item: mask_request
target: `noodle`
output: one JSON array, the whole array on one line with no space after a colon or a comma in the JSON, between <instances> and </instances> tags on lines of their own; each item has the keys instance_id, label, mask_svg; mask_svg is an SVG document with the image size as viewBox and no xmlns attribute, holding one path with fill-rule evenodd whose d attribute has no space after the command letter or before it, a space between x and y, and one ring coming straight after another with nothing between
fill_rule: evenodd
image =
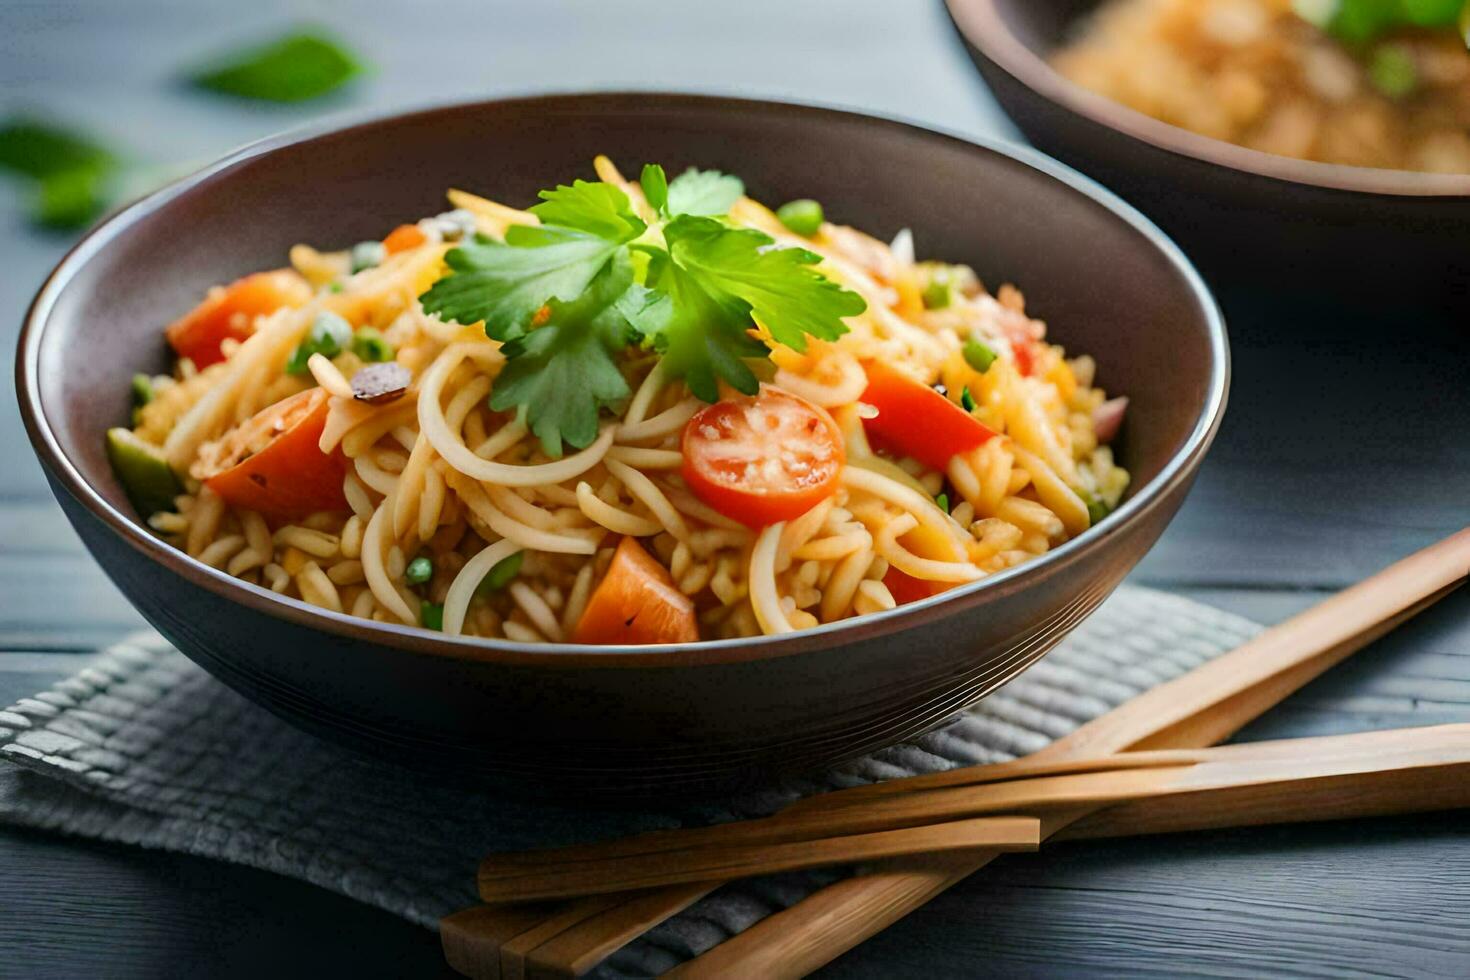
<instances>
[{"instance_id":1,"label":"noodle","mask_svg":"<svg viewBox=\"0 0 1470 980\"><path fill-rule=\"evenodd\" d=\"M626 642L619 630L655 630L635 642L774 635L893 609L914 594L899 585L913 578L935 593L1026 561L1083 532L1124 494L1128 479L1107 444L1120 416L1094 384L1095 363L1044 343L1045 325L1027 315L1021 293L1008 287L991 296L968 269L916 261L912 231L886 243L830 221L800 236L759 203L741 197L729 210L729 223L817 254L811 269L850 300L845 332L790 345L776 341L776 316L751 316L741 345L720 350L667 347L647 329L622 340L599 335L606 358L577 362L589 337L560 312L575 301L558 293L532 314L490 326L454 323L449 306L423 300L437 281L461 273L444 256L470 228L502 241L511 227L540 225L535 215L460 191L449 192L458 213L419 221L423 239L358 272L347 254L293 248L290 268L274 272L292 297L221 345L215 363L180 361L172 375L152 379L153 400L139 409L133 436L158 449L182 481L175 508L147 515L148 525L204 564L324 609L378 621L518 642ZM607 158L596 160L597 172L656 233L668 219ZM939 385L906 404L884 403L878 369L891 363L907 385ZM321 314L343 317L354 340L327 351L311 328ZM699 379L690 364L707 354L714 371ZM983 364L967 352L972 340L992 351ZM496 289L489 276L460 284L468 290ZM937 284L949 289L943 302L925 303ZM526 354L551 377L528 375ZM640 620L639 603L666 606ZM487 317L511 318L509 302Z\"/></svg>"}]
</instances>

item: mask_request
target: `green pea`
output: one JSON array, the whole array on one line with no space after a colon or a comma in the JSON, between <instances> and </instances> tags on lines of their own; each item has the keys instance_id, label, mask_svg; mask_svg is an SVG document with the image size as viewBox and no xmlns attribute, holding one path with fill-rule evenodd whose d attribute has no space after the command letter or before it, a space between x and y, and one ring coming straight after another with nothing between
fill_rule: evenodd
<instances>
[{"instance_id":1,"label":"green pea","mask_svg":"<svg viewBox=\"0 0 1470 980\"><path fill-rule=\"evenodd\" d=\"M408 584L415 585L422 584L430 580L433 574L433 565L431 559L422 555L410 562L405 571L405 579Z\"/></svg>"},{"instance_id":2,"label":"green pea","mask_svg":"<svg viewBox=\"0 0 1470 980\"><path fill-rule=\"evenodd\" d=\"M371 327L363 327L357 331L353 338L351 349L363 361L371 363L393 361L395 353L393 348L383 337L379 331Z\"/></svg>"},{"instance_id":3,"label":"green pea","mask_svg":"<svg viewBox=\"0 0 1470 980\"><path fill-rule=\"evenodd\" d=\"M317 315L306 337L288 359L285 370L291 374L304 374L308 369L307 365L311 355L319 353L329 358L337 357L353 340L352 325L339 315L331 312L322 312Z\"/></svg>"},{"instance_id":4,"label":"green pea","mask_svg":"<svg viewBox=\"0 0 1470 980\"><path fill-rule=\"evenodd\" d=\"M353 274L379 265L387 258L387 250L381 241L370 240L357 243L352 247L350 255L350 266Z\"/></svg>"},{"instance_id":5,"label":"green pea","mask_svg":"<svg viewBox=\"0 0 1470 980\"><path fill-rule=\"evenodd\" d=\"M477 594L484 595L504 588L518 575L523 562L524 552L517 552L496 563L483 578L476 590Z\"/></svg>"},{"instance_id":6,"label":"green pea","mask_svg":"<svg viewBox=\"0 0 1470 980\"><path fill-rule=\"evenodd\" d=\"M421 602L420 610L423 627L430 630L443 631L443 618L444 608L442 604L432 603L426 600Z\"/></svg>"},{"instance_id":7,"label":"green pea","mask_svg":"<svg viewBox=\"0 0 1470 980\"><path fill-rule=\"evenodd\" d=\"M816 234L824 220L824 212L820 203L811 199L799 199L788 202L780 207L777 212L778 219L792 232L806 237Z\"/></svg>"},{"instance_id":8,"label":"green pea","mask_svg":"<svg viewBox=\"0 0 1470 980\"><path fill-rule=\"evenodd\" d=\"M1418 84L1418 70L1412 55L1404 46L1396 44L1381 44L1374 50L1368 68L1368 75L1373 84L1381 93L1392 98L1401 98L1413 92Z\"/></svg>"},{"instance_id":9,"label":"green pea","mask_svg":"<svg viewBox=\"0 0 1470 980\"><path fill-rule=\"evenodd\" d=\"M978 340L972 339L963 344L962 353L965 360L973 369L981 373L985 373L997 358L997 354L987 345Z\"/></svg>"}]
</instances>

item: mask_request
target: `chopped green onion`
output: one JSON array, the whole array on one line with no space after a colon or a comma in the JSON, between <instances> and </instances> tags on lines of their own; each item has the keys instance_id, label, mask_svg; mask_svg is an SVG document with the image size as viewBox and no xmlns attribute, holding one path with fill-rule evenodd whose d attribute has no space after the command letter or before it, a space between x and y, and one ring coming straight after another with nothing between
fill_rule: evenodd
<instances>
[{"instance_id":1,"label":"chopped green onion","mask_svg":"<svg viewBox=\"0 0 1470 980\"><path fill-rule=\"evenodd\" d=\"M288 359L285 370L291 374L302 374L308 372L307 364L311 356L318 353L329 358L335 357L353 342L352 326L340 315L330 312L322 312L317 315L306 337Z\"/></svg>"},{"instance_id":2,"label":"chopped green onion","mask_svg":"<svg viewBox=\"0 0 1470 980\"><path fill-rule=\"evenodd\" d=\"M962 353L967 363L977 372L985 373L997 358L997 354L987 345L978 340L970 339L963 346Z\"/></svg>"},{"instance_id":3,"label":"chopped green onion","mask_svg":"<svg viewBox=\"0 0 1470 980\"><path fill-rule=\"evenodd\" d=\"M342 292L344 287L342 283L337 281L329 283L325 290L331 294L337 294Z\"/></svg>"},{"instance_id":4,"label":"chopped green onion","mask_svg":"<svg viewBox=\"0 0 1470 980\"><path fill-rule=\"evenodd\" d=\"M824 220L824 212L820 203L811 199L797 199L782 205L777 212L778 219L791 231L808 238L818 232Z\"/></svg>"},{"instance_id":5,"label":"chopped green onion","mask_svg":"<svg viewBox=\"0 0 1470 980\"><path fill-rule=\"evenodd\" d=\"M968 386L962 390L961 400L961 404L964 409L969 412L973 412L976 407L976 402Z\"/></svg>"},{"instance_id":6,"label":"chopped green onion","mask_svg":"<svg viewBox=\"0 0 1470 980\"><path fill-rule=\"evenodd\" d=\"M430 580L433 574L433 565L431 559L421 555L409 563L405 571L405 579L408 584L413 585L422 584Z\"/></svg>"},{"instance_id":7,"label":"chopped green onion","mask_svg":"<svg viewBox=\"0 0 1470 980\"><path fill-rule=\"evenodd\" d=\"M134 406L143 406L151 402L155 396L152 380L148 375L141 373L133 374L131 382L131 390Z\"/></svg>"},{"instance_id":8,"label":"chopped green onion","mask_svg":"<svg viewBox=\"0 0 1470 980\"><path fill-rule=\"evenodd\" d=\"M379 331L371 327L363 327L354 334L351 346L352 351L363 361L371 363L387 362L393 360L395 353L393 348L383 337Z\"/></svg>"},{"instance_id":9,"label":"chopped green onion","mask_svg":"<svg viewBox=\"0 0 1470 980\"><path fill-rule=\"evenodd\" d=\"M936 274L929 281L923 290L921 298L925 308L931 310L948 308L953 300L953 287L948 277Z\"/></svg>"},{"instance_id":10,"label":"chopped green onion","mask_svg":"<svg viewBox=\"0 0 1470 980\"><path fill-rule=\"evenodd\" d=\"M1110 513L1112 508L1105 502L1092 493L1084 493L1083 497L1086 503L1090 521L1090 526L1094 526Z\"/></svg>"},{"instance_id":11,"label":"chopped green onion","mask_svg":"<svg viewBox=\"0 0 1470 980\"><path fill-rule=\"evenodd\" d=\"M504 588L518 575L523 562L524 552L517 552L495 563L476 588L476 595L484 595Z\"/></svg>"},{"instance_id":12,"label":"chopped green onion","mask_svg":"<svg viewBox=\"0 0 1470 980\"><path fill-rule=\"evenodd\" d=\"M443 631L443 621L444 605L421 600L420 610L423 627L430 630Z\"/></svg>"},{"instance_id":13,"label":"chopped green onion","mask_svg":"<svg viewBox=\"0 0 1470 980\"><path fill-rule=\"evenodd\" d=\"M947 514L950 512L949 499L946 493L942 492L935 497L935 503Z\"/></svg>"},{"instance_id":14,"label":"chopped green onion","mask_svg":"<svg viewBox=\"0 0 1470 980\"><path fill-rule=\"evenodd\" d=\"M1405 47L1395 44L1382 44L1374 50L1368 68L1368 75L1373 85L1383 94L1391 98L1401 98L1413 92L1418 84L1418 71L1412 55Z\"/></svg>"},{"instance_id":15,"label":"chopped green onion","mask_svg":"<svg viewBox=\"0 0 1470 980\"><path fill-rule=\"evenodd\" d=\"M387 250L381 241L371 240L358 243L352 247L350 255L350 267L353 274L379 265L387 258Z\"/></svg>"}]
</instances>

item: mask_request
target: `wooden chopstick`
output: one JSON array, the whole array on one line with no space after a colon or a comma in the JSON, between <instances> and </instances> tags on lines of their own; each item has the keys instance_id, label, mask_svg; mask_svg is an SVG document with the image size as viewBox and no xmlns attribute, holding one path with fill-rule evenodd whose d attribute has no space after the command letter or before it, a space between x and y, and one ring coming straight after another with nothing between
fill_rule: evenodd
<instances>
[{"instance_id":1,"label":"wooden chopstick","mask_svg":"<svg viewBox=\"0 0 1470 980\"><path fill-rule=\"evenodd\" d=\"M1225 655L1114 710L1021 762L1036 765L1067 762L1138 747L1183 748L1208 745L1223 739L1320 674L1449 592L1470 570L1469 529L1421 551ZM882 929L990 861L993 853L920 859L912 858L827 887L790 909L770 917L683 967L689 975L715 976L725 969L781 976L802 976ZM579 975L656 923L679 912L720 883L708 882L698 889L683 885L630 897L639 907L630 913L620 904L585 917L525 957L547 975ZM479 918L445 920L446 955L454 942L454 968L472 977L499 977L500 933L475 925L511 913L509 908L478 910ZM1256 660L1262 646L1299 641L1293 656ZM1312 620L1328 631L1317 637L1298 621ZM1337 615L1346 606L1358 613L1350 621ZM1208 667L1210 683L1193 680Z\"/></svg>"},{"instance_id":2,"label":"wooden chopstick","mask_svg":"<svg viewBox=\"0 0 1470 980\"><path fill-rule=\"evenodd\" d=\"M1470 531L1469 527L1406 558L1198 668L1145 693L1030 756L1037 761L1062 760L1142 749L1199 747L1223 740L1307 683L1454 588L1470 574ZM765 919L670 973L685 978L753 975L772 978L804 976L878 932L997 857L996 853L938 857L909 872L900 864L838 882ZM1075 820L1088 815L1079 809Z\"/></svg>"},{"instance_id":3,"label":"wooden chopstick","mask_svg":"<svg viewBox=\"0 0 1470 980\"><path fill-rule=\"evenodd\" d=\"M772 824L769 820L724 825L726 841L631 855L591 856L565 862L549 851L540 867L487 863L481 870L481 897L490 902L556 898L769 874L793 869L984 846L1004 851L1006 842L979 816L1005 814L1039 814L1091 804L1108 807L1184 795L1256 794L1253 798L1283 801L1290 819L1306 819L1312 808L1300 809L1310 787L1325 782L1371 796L1384 773L1422 772L1420 779L1470 776L1470 724L1258 743L1192 753L1193 759L1182 764L1075 773L937 789L875 799L864 805L842 807L825 814L802 813L790 841L769 843L767 826L754 844L746 831L751 825ZM1017 824L1009 844L1027 850L1039 828ZM814 824L812 816L826 816L825 825ZM1278 823L1271 812L1257 818ZM817 826L825 836L811 836Z\"/></svg>"},{"instance_id":4,"label":"wooden chopstick","mask_svg":"<svg viewBox=\"0 0 1470 980\"><path fill-rule=\"evenodd\" d=\"M1040 822L1033 816L994 816L986 818L950 820L942 823L778 843L736 844L616 858L606 861L557 863L540 869L486 865L480 870L479 885L481 899L490 905L575 897L719 880L732 880L757 875L856 863L891 857L983 848L1005 851L1035 850L1040 845Z\"/></svg>"}]
</instances>

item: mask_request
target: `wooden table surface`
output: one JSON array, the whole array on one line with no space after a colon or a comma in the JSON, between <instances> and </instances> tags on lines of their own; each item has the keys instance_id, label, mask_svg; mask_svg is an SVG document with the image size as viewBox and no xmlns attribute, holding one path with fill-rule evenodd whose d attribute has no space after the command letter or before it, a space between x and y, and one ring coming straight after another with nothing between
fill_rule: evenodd
<instances>
[{"instance_id":1,"label":"wooden table surface","mask_svg":"<svg viewBox=\"0 0 1470 980\"><path fill-rule=\"evenodd\" d=\"M346 36L376 67L369 80L326 104L281 110L221 102L180 89L176 72L209 51L283 27L300 17L287 2L166 4L157 0L5 0L0 5L0 107L50 113L102 135L134 158L164 165L205 158L321 113L551 89L662 87L801 99L901 115L962 133L1013 135L972 73L938 6L925 0L747 0L731 5L617 2L482 3L341 2L313 5L308 14ZM830 977L1143 975L1470 976L1470 830L1460 814L1069 845L1002 861L827 968ZM1470 521L1470 334L1463 323L1402 308L1372 315L1331 301L1225 294L1235 357L1230 413L1190 501L1133 579L1273 623ZM0 977L307 974L432 975L443 971L433 934L357 903L284 878L197 859L0 829ZM42 688L77 668L88 652L141 623L82 550L48 495L10 399L0 409L0 704ZM1254 725L1244 737L1275 737L1470 720L1470 594L1459 595L1367 650ZM24 304L69 242L26 229L20 194L0 188L0 347L11 351Z\"/></svg>"}]
</instances>

